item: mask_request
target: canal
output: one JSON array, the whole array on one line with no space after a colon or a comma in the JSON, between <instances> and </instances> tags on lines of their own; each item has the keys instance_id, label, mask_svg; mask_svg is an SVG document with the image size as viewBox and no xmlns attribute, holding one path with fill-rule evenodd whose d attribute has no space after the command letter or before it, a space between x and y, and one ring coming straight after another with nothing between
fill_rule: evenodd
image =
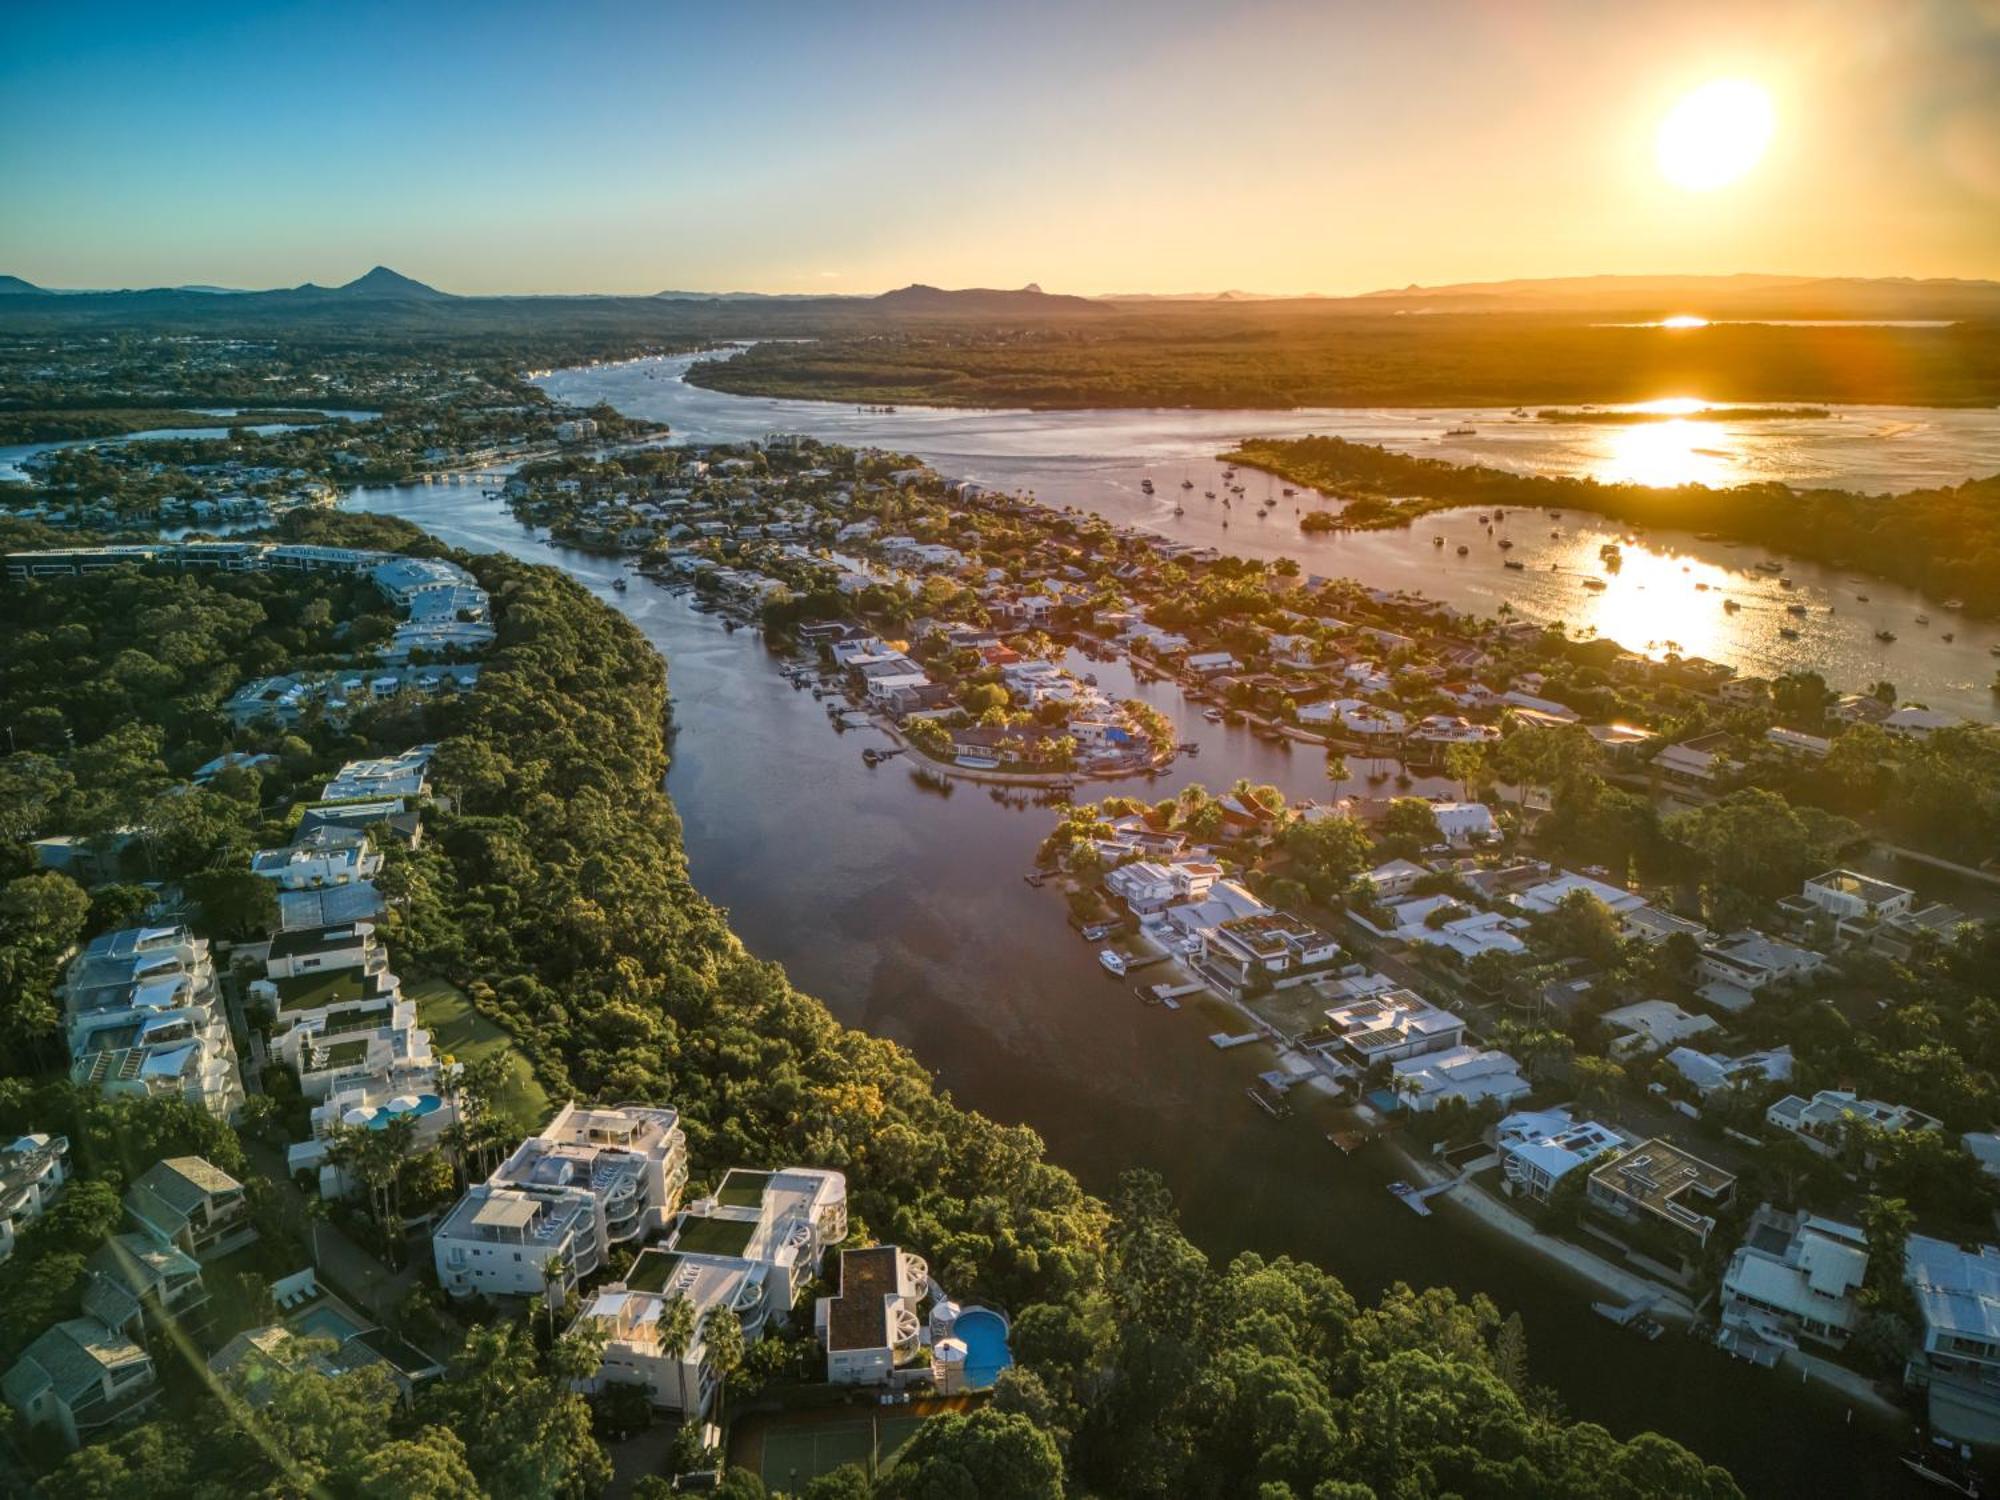
<instances>
[{"instance_id":1,"label":"canal","mask_svg":"<svg viewBox=\"0 0 2000 1500\"><path fill-rule=\"evenodd\" d=\"M779 962L844 1022L906 1044L961 1104L1038 1131L1054 1157L1100 1193L1129 1165L1158 1169L1174 1189L1191 1235L1218 1258L1244 1250L1306 1257L1333 1270L1364 1300L1396 1281L1483 1293L1527 1321L1532 1377L1557 1389L1573 1414L1625 1436L1656 1429L1733 1469L1748 1494L1911 1494L1892 1459L1895 1434L1870 1427L1829 1396L1746 1366L1675 1332L1650 1345L1590 1314L1590 1290L1559 1268L1464 1218L1446 1199L1432 1218L1417 1219L1385 1190L1395 1167L1376 1147L1343 1157L1309 1108L1280 1123L1252 1107L1243 1089L1271 1060L1261 1045L1220 1053L1206 1039L1221 1023L1194 1004L1178 1013L1147 1007L1106 976L1067 924L1061 899L1022 882L1053 814L997 803L985 788L961 783L948 796L918 786L900 759L870 770L860 758L874 731L835 732L819 702L790 686L754 631L729 632L678 596L636 578L627 592L612 591L618 561L550 546L470 483L355 491L349 508L399 516L468 551L499 551L562 568L630 617L668 660L679 733L668 785L682 817L694 877L754 953ZM1204 751L1163 779L1133 785L1154 797L1192 780L1273 782L1295 796L1326 791L1321 757L1303 748L1287 752L1189 712L1172 684L1142 688ZM1129 690L1123 666L1094 665L1108 692Z\"/></svg>"}]
</instances>

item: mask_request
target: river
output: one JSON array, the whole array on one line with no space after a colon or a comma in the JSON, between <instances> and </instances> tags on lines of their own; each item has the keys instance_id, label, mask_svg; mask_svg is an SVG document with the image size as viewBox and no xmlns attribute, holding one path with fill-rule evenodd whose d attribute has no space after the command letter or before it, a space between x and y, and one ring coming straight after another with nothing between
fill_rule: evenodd
<instances>
[{"instance_id":1,"label":"river","mask_svg":"<svg viewBox=\"0 0 2000 1500\"><path fill-rule=\"evenodd\" d=\"M1385 1190L1396 1166L1378 1146L1344 1157L1322 1138L1326 1122L1310 1106L1280 1123L1253 1108L1243 1089L1272 1059L1261 1045L1220 1054L1205 1039L1232 1019L1193 1003L1178 1013L1142 1006L1125 986L1110 981L1066 923L1062 900L1021 881L1053 814L1002 805L970 783L944 795L918 787L901 760L869 770L859 756L876 731L834 732L820 703L789 686L754 631L731 633L679 597L642 580L617 593L618 561L549 545L469 482L354 491L349 508L403 517L462 549L504 552L564 569L632 619L670 662L678 734L668 786L682 817L693 876L754 953L776 960L845 1022L907 1044L961 1104L1038 1130L1055 1158L1100 1193L1128 1166L1156 1168L1174 1188L1190 1233L1213 1255L1294 1253L1331 1268L1364 1300L1396 1280L1486 1293L1527 1320L1533 1378L1558 1388L1574 1417L1600 1422L1622 1436L1658 1429L1735 1471L1748 1494L1910 1495L1884 1432L1847 1418L1843 1402L1744 1365L1675 1332L1650 1345L1589 1313L1590 1291L1563 1270L1463 1218L1448 1200L1419 1220ZM1108 691L1148 696L1204 751L1144 790L1158 796L1196 778L1223 785L1240 774L1302 795L1326 789L1319 755L1280 749L1191 713L1172 684L1135 685L1121 664L1089 663Z\"/></svg>"},{"instance_id":2,"label":"river","mask_svg":"<svg viewBox=\"0 0 2000 1500\"><path fill-rule=\"evenodd\" d=\"M1558 519L1520 510L1489 532L1470 509L1431 516L1410 530L1309 534L1269 477L1245 470L1246 495L1225 510L1218 453L1245 436L1327 433L1438 457L1530 472L1651 482L1830 484L1876 494L2000 473L2000 413L1879 407L1832 408L1827 418L1760 421L1688 418L1649 423L1547 423L1498 410L1358 409L1273 412L1165 410L1027 412L904 408L881 414L842 404L738 397L687 384L690 356L555 371L538 379L554 398L587 406L603 400L634 416L667 422L686 441L730 441L784 431L915 454L945 474L1082 508L1182 540L1256 558L1296 557L1309 572L1412 590L1488 616L1504 603L1530 620L1559 620L1657 657L1673 648L1761 676L1811 668L1845 690L1891 680L1906 698L1971 717L1994 718L1993 672L2000 666L2000 622L1967 620L1909 588L1808 562L1786 563L1792 589L1753 567L1766 551L1662 530L1632 542L1630 530L1573 511ZM1617 540L1624 566L1607 574L1598 550Z\"/></svg>"}]
</instances>

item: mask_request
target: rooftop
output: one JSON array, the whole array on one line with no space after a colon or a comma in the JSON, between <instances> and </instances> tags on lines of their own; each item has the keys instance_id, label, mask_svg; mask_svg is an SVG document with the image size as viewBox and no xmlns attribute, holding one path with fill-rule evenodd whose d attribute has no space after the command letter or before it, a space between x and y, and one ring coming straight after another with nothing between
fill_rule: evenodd
<instances>
[{"instance_id":1,"label":"rooftop","mask_svg":"<svg viewBox=\"0 0 2000 1500\"><path fill-rule=\"evenodd\" d=\"M828 1304L827 1341L829 1350L871 1350L889 1347L887 1298L899 1289L899 1250L893 1246L877 1246L863 1249L842 1249L839 1258L839 1288Z\"/></svg>"}]
</instances>

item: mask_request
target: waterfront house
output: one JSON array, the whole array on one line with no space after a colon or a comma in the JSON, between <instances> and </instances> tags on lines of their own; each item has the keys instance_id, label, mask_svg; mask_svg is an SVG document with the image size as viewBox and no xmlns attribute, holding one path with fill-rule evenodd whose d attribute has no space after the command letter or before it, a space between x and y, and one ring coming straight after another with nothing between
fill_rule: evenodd
<instances>
[{"instance_id":1,"label":"waterfront house","mask_svg":"<svg viewBox=\"0 0 2000 1500\"><path fill-rule=\"evenodd\" d=\"M1839 1154L1851 1131L1865 1128L1878 1133L1896 1134L1908 1131L1940 1131L1942 1121L1909 1107L1860 1097L1846 1090L1821 1090L1809 1100L1797 1095L1787 1095L1770 1105L1765 1114L1767 1123L1792 1134L1819 1155L1831 1158Z\"/></svg>"},{"instance_id":2,"label":"waterfront house","mask_svg":"<svg viewBox=\"0 0 2000 1500\"><path fill-rule=\"evenodd\" d=\"M1610 1127L1588 1120L1577 1120L1567 1109L1520 1111L1508 1115L1497 1124L1492 1135L1501 1160L1504 1191L1547 1203L1556 1185L1570 1172L1629 1145L1625 1138Z\"/></svg>"},{"instance_id":3,"label":"waterfront house","mask_svg":"<svg viewBox=\"0 0 2000 1500\"><path fill-rule=\"evenodd\" d=\"M2000 1443L2000 1248L1985 1244L1970 1250L1926 1236L1912 1234L1906 1245L1904 1273L1915 1299L1923 1338L1905 1369L1906 1384L1926 1393L1926 1411L1932 1431L1957 1440L1987 1445Z\"/></svg>"},{"instance_id":4,"label":"waterfront house","mask_svg":"<svg viewBox=\"0 0 2000 1500\"><path fill-rule=\"evenodd\" d=\"M18 1138L0 1152L0 1263L11 1257L19 1229L45 1213L60 1195L69 1178L68 1167L69 1142L66 1137L32 1133Z\"/></svg>"},{"instance_id":5,"label":"waterfront house","mask_svg":"<svg viewBox=\"0 0 2000 1500\"><path fill-rule=\"evenodd\" d=\"M929 1270L922 1259L891 1244L839 1251L834 1294L817 1300L814 1328L826 1351L827 1382L838 1385L877 1385L886 1383L897 1368L915 1361L922 1348L921 1302L930 1294Z\"/></svg>"},{"instance_id":6,"label":"waterfront house","mask_svg":"<svg viewBox=\"0 0 2000 1500\"><path fill-rule=\"evenodd\" d=\"M1203 900L1221 874L1220 866L1206 863L1160 863L1152 861L1139 861L1113 869L1103 880L1107 891L1123 901L1134 915L1142 917L1156 914L1175 904Z\"/></svg>"},{"instance_id":7,"label":"waterfront house","mask_svg":"<svg viewBox=\"0 0 2000 1500\"><path fill-rule=\"evenodd\" d=\"M1913 704L1906 704L1887 714L1880 722L1885 731L1906 739L1923 740L1942 730L1951 728L1965 721L1953 714Z\"/></svg>"},{"instance_id":8,"label":"waterfront house","mask_svg":"<svg viewBox=\"0 0 2000 1500\"><path fill-rule=\"evenodd\" d=\"M1711 1016L1693 1014L1668 1001L1656 999L1638 1002L1606 1011L1600 1018L1601 1024L1613 1035L1607 1050L1612 1058L1622 1060L1662 1052L1703 1033L1718 1029L1718 1022Z\"/></svg>"},{"instance_id":9,"label":"waterfront house","mask_svg":"<svg viewBox=\"0 0 2000 1500\"><path fill-rule=\"evenodd\" d=\"M1334 938L1294 915L1281 911L1265 911L1225 920L1204 930L1196 967L1206 976L1214 978L1227 989L1236 990L1331 963L1341 952Z\"/></svg>"},{"instance_id":10,"label":"waterfront house","mask_svg":"<svg viewBox=\"0 0 2000 1500\"><path fill-rule=\"evenodd\" d=\"M126 1215L144 1232L202 1263L226 1255L255 1241L259 1234L249 1215L249 1206L242 1183L198 1155L159 1160L138 1178L124 1196Z\"/></svg>"},{"instance_id":11,"label":"waterfront house","mask_svg":"<svg viewBox=\"0 0 2000 1500\"><path fill-rule=\"evenodd\" d=\"M1619 1218L1664 1226L1669 1232L1705 1246L1717 1223L1713 1213L1728 1206L1734 1195L1735 1177L1668 1141L1656 1137L1592 1170L1587 1190L1590 1203Z\"/></svg>"},{"instance_id":12,"label":"waterfront house","mask_svg":"<svg viewBox=\"0 0 2000 1500\"><path fill-rule=\"evenodd\" d=\"M1241 671L1241 665L1233 655L1226 651L1191 652L1186 658L1184 664L1188 670L1201 675L1210 676L1220 673Z\"/></svg>"},{"instance_id":13,"label":"waterfront house","mask_svg":"<svg viewBox=\"0 0 2000 1500\"><path fill-rule=\"evenodd\" d=\"M1430 803L1431 810L1437 821L1444 842L1453 849L1462 849L1498 843L1503 835L1489 808L1483 803L1446 802Z\"/></svg>"},{"instance_id":14,"label":"waterfront house","mask_svg":"<svg viewBox=\"0 0 2000 1500\"><path fill-rule=\"evenodd\" d=\"M1419 1113L1430 1112L1452 1099L1471 1107L1491 1103L1505 1109L1533 1091L1513 1058L1504 1052L1461 1045L1439 1052L1419 1055L1391 1065L1392 1089L1403 1107Z\"/></svg>"},{"instance_id":15,"label":"waterfront house","mask_svg":"<svg viewBox=\"0 0 2000 1500\"><path fill-rule=\"evenodd\" d=\"M1768 1343L1795 1347L1801 1337L1838 1349L1846 1343L1862 1313L1857 1296L1864 1282L1869 1258L1866 1235L1856 1227L1806 1213L1785 1213L1765 1204L1752 1216L1743 1245L1733 1252L1722 1280L1720 1318L1724 1326L1743 1330Z\"/></svg>"},{"instance_id":16,"label":"waterfront house","mask_svg":"<svg viewBox=\"0 0 2000 1500\"><path fill-rule=\"evenodd\" d=\"M1391 1064L1427 1054L1448 1051L1462 1045L1466 1028L1462 1019L1405 987L1375 989L1330 1007L1324 1012L1332 1037L1319 1048L1331 1063L1361 1072L1378 1063Z\"/></svg>"}]
</instances>

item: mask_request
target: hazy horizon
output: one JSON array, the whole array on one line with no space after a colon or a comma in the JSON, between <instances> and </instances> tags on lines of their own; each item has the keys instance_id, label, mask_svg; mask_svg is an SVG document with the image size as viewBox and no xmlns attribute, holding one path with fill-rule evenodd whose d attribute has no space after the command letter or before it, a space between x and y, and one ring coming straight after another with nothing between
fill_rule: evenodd
<instances>
[{"instance_id":1,"label":"hazy horizon","mask_svg":"<svg viewBox=\"0 0 2000 1500\"><path fill-rule=\"evenodd\" d=\"M337 284L378 263L454 293L875 292L915 282L1108 294L1348 295L1406 285L1601 274L1770 274L1992 279L2000 263L2000 5L1792 0L1756 7L1702 0L1629 26L1621 9L1565 0L1500 7L1465 0L1382 9L1266 0L1222 14L1189 4L980 11L892 4L850 16L806 8L481 7L476 28L455 8L210 6L165 17L137 5L93 5L18 17L0 69L0 184L13 210L0 225L0 270L53 288ZM1678 103L1715 80L1741 80L1769 103L1768 137L1723 180L1672 167L1656 138Z\"/></svg>"}]
</instances>

